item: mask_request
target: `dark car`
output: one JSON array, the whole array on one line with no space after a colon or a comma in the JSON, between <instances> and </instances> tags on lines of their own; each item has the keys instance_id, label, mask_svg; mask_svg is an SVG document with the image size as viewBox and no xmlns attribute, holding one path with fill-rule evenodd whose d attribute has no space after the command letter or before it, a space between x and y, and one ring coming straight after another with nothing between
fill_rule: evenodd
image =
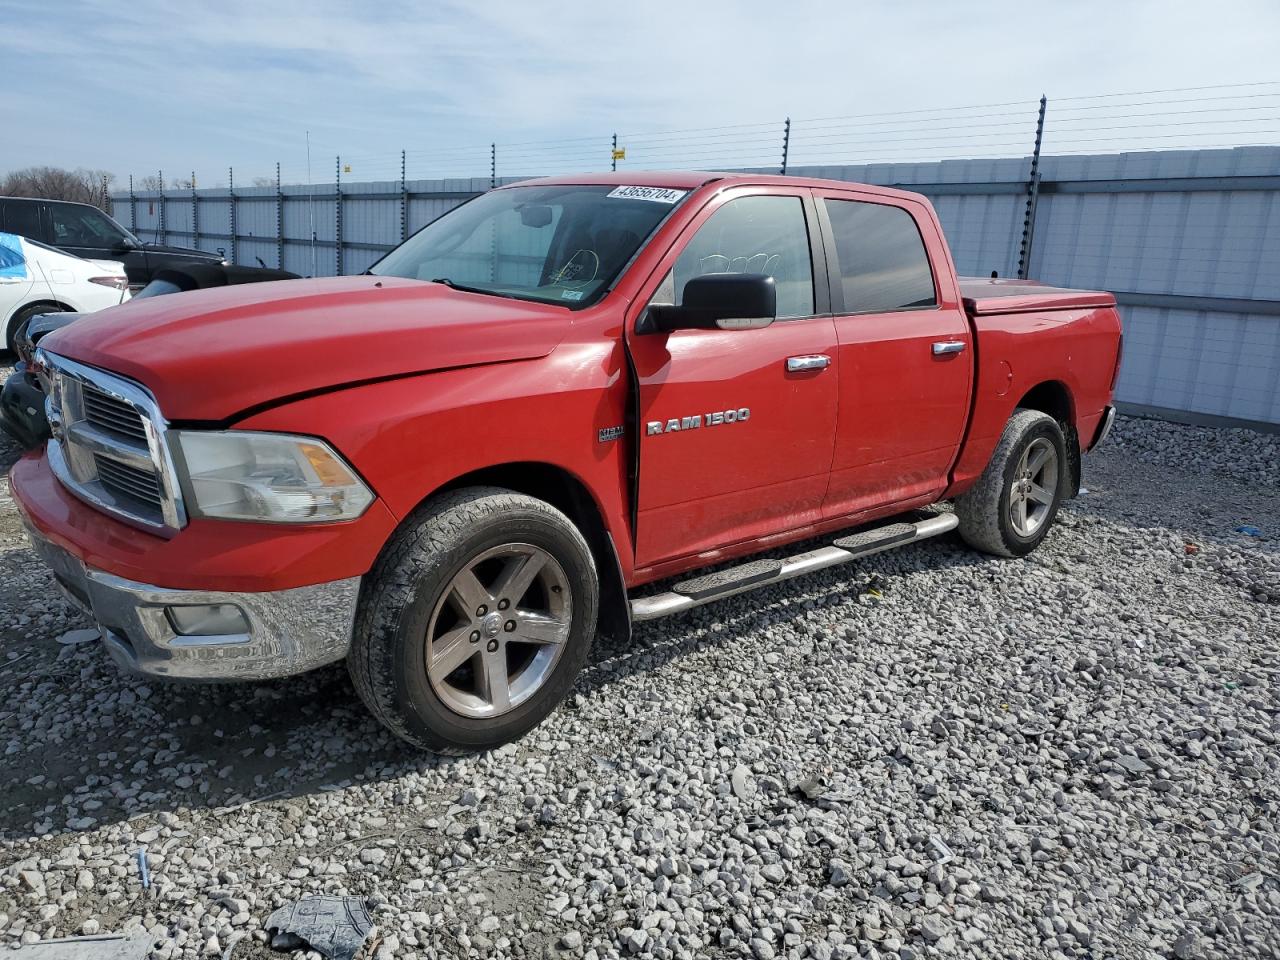
<instances>
[{"instance_id":1,"label":"dark car","mask_svg":"<svg viewBox=\"0 0 1280 960\"><path fill-rule=\"evenodd\" d=\"M78 320L82 314L67 312L35 315L16 331L15 341L17 360L13 373L0 389L0 426L26 449L35 448L50 437L50 426L45 414L44 389L33 368L36 347L43 337ZM275 269L237 266L218 263L199 263L163 268L157 271L154 278L133 300L169 295L199 289L299 278L297 274Z\"/></svg>"},{"instance_id":2,"label":"dark car","mask_svg":"<svg viewBox=\"0 0 1280 960\"><path fill-rule=\"evenodd\" d=\"M111 260L123 263L132 289L139 289L151 281L157 269L188 264L224 262L222 254L188 248L145 243L97 207L83 203L43 199L0 197L0 230L44 243L84 259Z\"/></svg>"}]
</instances>

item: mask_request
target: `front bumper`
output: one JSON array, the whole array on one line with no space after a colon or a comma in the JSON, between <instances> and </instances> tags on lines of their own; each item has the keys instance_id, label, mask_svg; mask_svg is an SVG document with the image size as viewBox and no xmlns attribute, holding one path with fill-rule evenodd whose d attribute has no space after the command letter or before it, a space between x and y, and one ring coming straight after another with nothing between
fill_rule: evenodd
<instances>
[{"instance_id":1,"label":"front bumper","mask_svg":"<svg viewBox=\"0 0 1280 960\"><path fill-rule=\"evenodd\" d=\"M179 590L138 583L89 567L73 554L47 539L28 523L27 530L36 552L53 571L66 596L97 623L109 654L122 669L143 674L194 680L244 680L273 678L298 674L342 659L349 650L360 581L358 577L284 590L253 593ZM171 608L199 608L227 604L238 609L246 629L239 633L216 635L181 635L175 628Z\"/></svg>"}]
</instances>

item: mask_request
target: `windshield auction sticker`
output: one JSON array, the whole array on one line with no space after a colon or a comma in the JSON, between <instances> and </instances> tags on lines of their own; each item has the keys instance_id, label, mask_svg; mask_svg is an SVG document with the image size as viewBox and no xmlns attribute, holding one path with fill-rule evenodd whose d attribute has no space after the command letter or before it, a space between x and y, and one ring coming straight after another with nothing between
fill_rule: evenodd
<instances>
[{"instance_id":1,"label":"windshield auction sticker","mask_svg":"<svg viewBox=\"0 0 1280 960\"><path fill-rule=\"evenodd\" d=\"M643 200L668 204L674 204L685 196L689 192L685 190L629 185L617 187L606 196L612 198Z\"/></svg>"}]
</instances>

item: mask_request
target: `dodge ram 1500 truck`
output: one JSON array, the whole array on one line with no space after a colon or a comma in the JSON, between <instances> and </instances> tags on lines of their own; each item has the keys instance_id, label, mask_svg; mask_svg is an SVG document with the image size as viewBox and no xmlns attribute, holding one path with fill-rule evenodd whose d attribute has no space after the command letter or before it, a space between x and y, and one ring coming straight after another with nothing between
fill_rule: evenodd
<instances>
[{"instance_id":1,"label":"dodge ram 1500 truck","mask_svg":"<svg viewBox=\"0 0 1280 960\"><path fill-rule=\"evenodd\" d=\"M126 669L194 680L281 677L346 658L357 691L376 717L406 741L431 750L468 751L498 745L534 727L569 690L597 631L625 636L632 624L953 530L984 552L1014 558L1035 549L1080 481L1080 458L1108 433L1122 338L1113 296L1013 281L959 280L929 201L907 192L841 182L763 176L662 173L549 178L496 189L441 216L359 276L222 288L128 303L48 335L37 353L53 438L13 466L11 487L35 546L65 590L99 624L108 653Z\"/></svg>"}]
</instances>

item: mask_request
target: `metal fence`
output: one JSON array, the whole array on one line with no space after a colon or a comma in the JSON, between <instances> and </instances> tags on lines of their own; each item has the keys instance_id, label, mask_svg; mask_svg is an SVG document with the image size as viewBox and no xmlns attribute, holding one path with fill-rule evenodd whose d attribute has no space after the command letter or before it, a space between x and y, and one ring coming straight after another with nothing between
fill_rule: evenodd
<instances>
[{"instance_id":1,"label":"metal fence","mask_svg":"<svg viewBox=\"0 0 1280 960\"><path fill-rule=\"evenodd\" d=\"M1154 151L1112 154L1003 157L907 163L788 166L790 174L905 187L928 196L938 210L960 272L973 275L1029 276L1054 284L1112 290L1122 305L1126 326L1125 361L1117 396L1126 409L1185 421L1280 426L1280 146ZM415 229L493 185L520 179L491 175L473 178L343 183L340 173L328 187L290 185L116 194L115 215L146 239L223 251L234 263L271 265L314 276L359 273Z\"/></svg>"}]
</instances>

